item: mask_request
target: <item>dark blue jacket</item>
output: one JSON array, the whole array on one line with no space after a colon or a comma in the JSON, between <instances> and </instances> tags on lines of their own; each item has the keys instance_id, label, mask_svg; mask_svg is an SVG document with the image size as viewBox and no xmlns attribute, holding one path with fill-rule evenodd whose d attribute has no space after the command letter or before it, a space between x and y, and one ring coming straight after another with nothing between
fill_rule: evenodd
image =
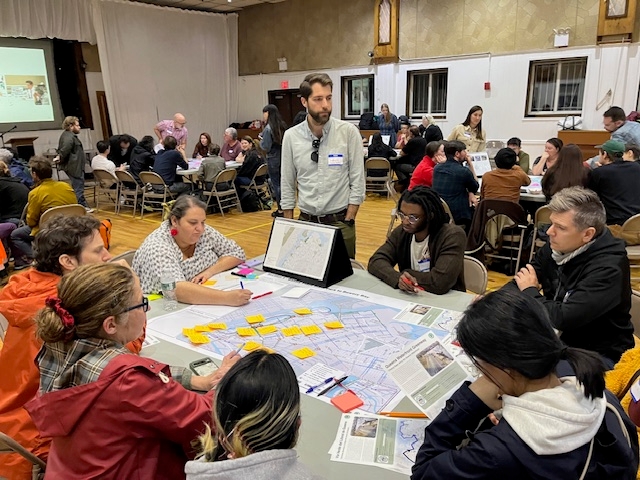
<instances>
[{"instance_id":1,"label":"dark blue jacket","mask_svg":"<svg viewBox=\"0 0 640 480\"><path fill-rule=\"evenodd\" d=\"M448 157L445 163L436 165L434 169L432 189L436 191L441 198L445 200L451 211L455 222L460 224L460 220L470 220L473 216L473 209L470 207L468 193L477 193L479 185L471 171L452 157Z\"/></svg>"},{"instance_id":2,"label":"dark blue jacket","mask_svg":"<svg viewBox=\"0 0 640 480\"><path fill-rule=\"evenodd\" d=\"M176 170L179 165L182 169L187 169L189 168L188 164L177 150L161 150L156 155L153 167L154 172L160 175L168 186L174 185L172 184L176 182Z\"/></svg>"},{"instance_id":3,"label":"dark blue jacket","mask_svg":"<svg viewBox=\"0 0 640 480\"><path fill-rule=\"evenodd\" d=\"M564 454L540 456L533 452L515 432L506 420L502 419L498 425L472 434L480 423L491 411L468 387L466 382L447 402L445 408L425 430L425 440L418 453L412 472L411 480L477 480L481 479L500 480L578 480L588 457L589 444ZM618 401L610 392L606 392L608 402L613 405L622 417L631 440L631 450L614 413L608 410L597 434L586 480L604 479L609 480L635 480L638 464L638 439L635 427L624 412ZM457 450L458 446L469 436L471 442Z\"/></svg>"}]
</instances>

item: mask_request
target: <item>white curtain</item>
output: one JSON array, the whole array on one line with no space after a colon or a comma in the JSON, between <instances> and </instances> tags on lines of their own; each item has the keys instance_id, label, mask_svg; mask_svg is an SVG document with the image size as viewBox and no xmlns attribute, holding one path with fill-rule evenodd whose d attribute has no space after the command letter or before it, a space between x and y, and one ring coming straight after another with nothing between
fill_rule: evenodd
<instances>
[{"instance_id":1,"label":"white curtain","mask_svg":"<svg viewBox=\"0 0 640 480\"><path fill-rule=\"evenodd\" d=\"M33 39L48 38L58 38L68 40L74 40L96 44L96 38L92 20L91 5L90 0L0 0L0 37L21 37Z\"/></svg>"},{"instance_id":2,"label":"white curtain","mask_svg":"<svg viewBox=\"0 0 640 480\"><path fill-rule=\"evenodd\" d=\"M129 133L139 139L144 135L153 135L153 127L159 120L170 119L177 111L186 115L189 134L187 149L192 150L201 132L209 132L215 144L222 142L222 135L229 122L234 120L237 112L237 82L238 72L237 49L237 16L196 12L130 2L93 0L93 17L112 126L114 133Z\"/></svg>"}]
</instances>

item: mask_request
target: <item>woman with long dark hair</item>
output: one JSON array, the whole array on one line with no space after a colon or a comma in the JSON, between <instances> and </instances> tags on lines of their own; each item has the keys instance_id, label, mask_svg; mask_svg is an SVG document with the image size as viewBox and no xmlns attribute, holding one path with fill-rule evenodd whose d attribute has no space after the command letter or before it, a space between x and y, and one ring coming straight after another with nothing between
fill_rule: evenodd
<instances>
[{"instance_id":1,"label":"woman with long dark hair","mask_svg":"<svg viewBox=\"0 0 640 480\"><path fill-rule=\"evenodd\" d=\"M277 210L271 214L274 217L282 217L284 214L280 206L280 190L282 140L287 126L281 116L277 107L272 104L268 104L263 109L263 119L266 124L260 138L260 148L267 153L267 164L269 177L277 206Z\"/></svg>"},{"instance_id":2,"label":"woman with long dark hair","mask_svg":"<svg viewBox=\"0 0 640 480\"><path fill-rule=\"evenodd\" d=\"M579 147L574 144L568 144L561 149L558 155L557 161L547 170L541 182L542 190L548 201L556 193L565 188L573 186L587 186L588 178L589 168L585 167L583 155Z\"/></svg>"},{"instance_id":3,"label":"woman with long dark hair","mask_svg":"<svg viewBox=\"0 0 640 480\"><path fill-rule=\"evenodd\" d=\"M604 374L605 367L597 353L569 347L562 342L552 327L545 309L541 302L520 292L505 288L489 294L468 307L457 328L457 340L482 375L472 383L464 383L447 402L444 409L425 430L425 440L418 453L411 480L436 479L606 479L635 480L638 463L638 438L634 427L611 392L605 391ZM485 421L489 414L500 409L502 418L493 425Z\"/></svg>"},{"instance_id":4,"label":"woman with long dark hair","mask_svg":"<svg viewBox=\"0 0 640 480\"><path fill-rule=\"evenodd\" d=\"M482 127L482 122L483 110L481 106L475 105L470 109L466 118L462 123L454 127L447 140L450 141L459 141L463 143L467 146L467 151L471 153L485 151L486 147L486 133Z\"/></svg>"},{"instance_id":5,"label":"woman with long dark hair","mask_svg":"<svg viewBox=\"0 0 640 480\"><path fill-rule=\"evenodd\" d=\"M193 152L192 157L200 159L200 158L209 156L211 152L212 142L210 134L204 132L200 134L199 140L195 147Z\"/></svg>"},{"instance_id":6,"label":"woman with long dark hair","mask_svg":"<svg viewBox=\"0 0 640 480\"><path fill-rule=\"evenodd\" d=\"M548 169L552 167L556 162L560 152L563 147L563 143L561 139L553 137L546 141L543 154L536 158L531 168L532 174L537 176L544 175Z\"/></svg>"}]
</instances>

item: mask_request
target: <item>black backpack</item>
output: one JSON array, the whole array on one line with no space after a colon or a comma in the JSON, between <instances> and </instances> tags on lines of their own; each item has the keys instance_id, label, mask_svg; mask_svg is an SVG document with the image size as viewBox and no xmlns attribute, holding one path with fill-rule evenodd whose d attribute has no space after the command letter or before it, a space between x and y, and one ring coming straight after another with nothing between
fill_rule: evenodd
<instances>
[{"instance_id":1,"label":"black backpack","mask_svg":"<svg viewBox=\"0 0 640 480\"><path fill-rule=\"evenodd\" d=\"M243 212L254 212L262 210L262 204L260 199L256 193L252 190L247 189L240 195L240 199L241 207Z\"/></svg>"},{"instance_id":2,"label":"black backpack","mask_svg":"<svg viewBox=\"0 0 640 480\"><path fill-rule=\"evenodd\" d=\"M377 119L373 113L365 113L361 115L359 123L359 130L375 130L379 129Z\"/></svg>"}]
</instances>

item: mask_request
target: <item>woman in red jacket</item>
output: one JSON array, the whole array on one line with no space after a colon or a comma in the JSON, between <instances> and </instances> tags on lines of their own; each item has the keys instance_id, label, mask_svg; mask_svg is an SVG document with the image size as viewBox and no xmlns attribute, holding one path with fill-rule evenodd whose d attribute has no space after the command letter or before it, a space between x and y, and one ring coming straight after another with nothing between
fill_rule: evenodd
<instances>
[{"instance_id":1,"label":"woman in red jacket","mask_svg":"<svg viewBox=\"0 0 640 480\"><path fill-rule=\"evenodd\" d=\"M89 478L114 479L184 479L184 464L194 453L191 444L210 421L212 394L201 395L187 390L174 378L168 366L153 360L130 354L123 345L141 335L149 305L142 293L138 279L129 268L114 264L84 265L63 278L58 286L58 297L47 297L45 308L36 315L37 336L45 342L36 359L40 369L40 396L25 406L43 436L53 437L45 478L84 479ZM217 380L239 357L234 353L226 356Z\"/></svg>"},{"instance_id":2,"label":"woman in red jacket","mask_svg":"<svg viewBox=\"0 0 640 480\"><path fill-rule=\"evenodd\" d=\"M444 153L444 142L440 141L434 141L428 143L425 150L425 155L422 160L415 169L412 174L409 186L410 190L417 186L425 186L432 187L433 177L433 170L438 163L443 163L446 161L446 157Z\"/></svg>"}]
</instances>

